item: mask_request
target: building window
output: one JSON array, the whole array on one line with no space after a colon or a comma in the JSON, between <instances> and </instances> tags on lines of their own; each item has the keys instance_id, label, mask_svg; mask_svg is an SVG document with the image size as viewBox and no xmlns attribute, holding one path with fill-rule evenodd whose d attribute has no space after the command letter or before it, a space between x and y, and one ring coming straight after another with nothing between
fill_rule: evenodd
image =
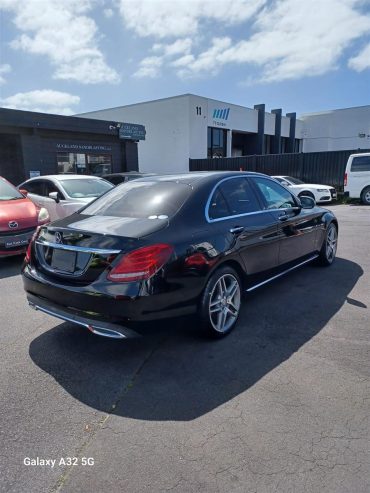
<instances>
[{"instance_id":1,"label":"building window","mask_svg":"<svg viewBox=\"0 0 370 493\"><path fill-rule=\"evenodd\" d=\"M208 158L213 158L226 157L227 133L227 131L223 129L208 127L208 150L207 154Z\"/></svg>"},{"instance_id":2,"label":"building window","mask_svg":"<svg viewBox=\"0 0 370 493\"><path fill-rule=\"evenodd\" d=\"M92 154L78 153L58 152L57 155L58 173L67 173L88 174L100 176L104 174L109 174L112 170L112 156L107 154Z\"/></svg>"}]
</instances>

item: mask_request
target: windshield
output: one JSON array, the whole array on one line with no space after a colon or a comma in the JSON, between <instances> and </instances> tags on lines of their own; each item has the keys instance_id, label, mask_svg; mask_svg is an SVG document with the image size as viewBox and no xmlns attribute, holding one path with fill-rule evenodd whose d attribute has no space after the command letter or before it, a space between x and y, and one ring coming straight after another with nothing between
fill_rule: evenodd
<instances>
[{"instance_id":1,"label":"windshield","mask_svg":"<svg viewBox=\"0 0 370 493\"><path fill-rule=\"evenodd\" d=\"M88 215L95 215L121 217L130 217L156 219L156 218L163 219L173 216L180 208L191 193L192 189L189 185L173 182L153 182L132 180L116 187L110 192L83 209L81 213Z\"/></svg>"},{"instance_id":2,"label":"windshield","mask_svg":"<svg viewBox=\"0 0 370 493\"><path fill-rule=\"evenodd\" d=\"M296 178L288 176L287 176L283 178L289 181L295 185L305 184L304 183L304 182Z\"/></svg>"},{"instance_id":3,"label":"windshield","mask_svg":"<svg viewBox=\"0 0 370 493\"><path fill-rule=\"evenodd\" d=\"M17 189L7 182L1 179L0 180L0 200L12 200L23 199L24 197Z\"/></svg>"},{"instance_id":4,"label":"windshield","mask_svg":"<svg viewBox=\"0 0 370 493\"><path fill-rule=\"evenodd\" d=\"M74 198L81 198L98 197L112 188L114 188L112 184L102 179L96 179L82 178L80 179L59 180L62 186L66 192L69 197Z\"/></svg>"}]
</instances>

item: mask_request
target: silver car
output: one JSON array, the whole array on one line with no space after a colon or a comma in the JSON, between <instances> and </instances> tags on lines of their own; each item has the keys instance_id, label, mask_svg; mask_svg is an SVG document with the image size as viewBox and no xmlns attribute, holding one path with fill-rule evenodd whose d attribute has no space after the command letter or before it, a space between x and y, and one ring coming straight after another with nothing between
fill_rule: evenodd
<instances>
[{"instance_id":1,"label":"silver car","mask_svg":"<svg viewBox=\"0 0 370 493\"><path fill-rule=\"evenodd\" d=\"M28 197L38 206L46 208L52 221L68 216L104 193L113 188L113 185L100 177L74 174L66 175L61 174L59 175L49 175L37 177L29 179L18 186L18 189L26 192Z\"/></svg>"}]
</instances>

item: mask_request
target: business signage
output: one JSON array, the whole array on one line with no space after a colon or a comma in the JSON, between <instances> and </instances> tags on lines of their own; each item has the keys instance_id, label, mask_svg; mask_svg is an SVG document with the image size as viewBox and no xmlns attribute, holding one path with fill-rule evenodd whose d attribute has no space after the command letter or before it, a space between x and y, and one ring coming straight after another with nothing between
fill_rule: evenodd
<instances>
[{"instance_id":1,"label":"business signage","mask_svg":"<svg viewBox=\"0 0 370 493\"><path fill-rule=\"evenodd\" d=\"M136 141L139 140L145 140L146 131L144 125L133 124L127 123L122 123L120 128L119 129L119 138L124 139L128 139Z\"/></svg>"},{"instance_id":2,"label":"business signage","mask_svg":"<svg viewBox=\"0 0 370 493\"><path fill-rule=\"evenodd\" d=\"M227 127L228 126L226 122L228 120L230 112L230 108L226 108L217 108L213 109L213 110L210 116L211 116L213 124L213 126Z\"/></svg>"},{"instance_id":3,"label":"business signage","mask_svg":"<svg viewBox=\"0 0 370 493\"><path fill-rule=\"evenodd\" d=\"M56 146L57 149L65 150L86 151L111 151L113 147L104 145L81 144L79 144L57 143Z\"/></svg>"}]
</instances>

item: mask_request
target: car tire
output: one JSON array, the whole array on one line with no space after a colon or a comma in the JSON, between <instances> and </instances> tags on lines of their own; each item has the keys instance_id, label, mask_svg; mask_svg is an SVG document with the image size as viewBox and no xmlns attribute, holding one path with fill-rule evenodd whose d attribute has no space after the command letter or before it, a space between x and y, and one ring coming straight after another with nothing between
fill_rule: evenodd
<instances>
[{"instance_id":1,"label":"car tire","mask_svg":"<svg viewBox=\"0 0 370 493\"><path fill-rule=\"evenodd\" d=\"M239 275L231 266L224 266L215 271L208 280L201 297L198 313L202 329L205 334L214 338L220 338L225 336L231 332L237 323L241 307L242 297L242 286Z\"/></svg>"},{"instance_id":2,"label":"car tire","mask_svg":"<svg viewBox=\"0 0 370 493\"><path fill-rule=\"evenodd\" d=\"M368 186L362 191L361 196L361 202L365 205L370 205L370 186Z\"/></svg>"},{"instance_id":3,"label":"car tire","mask_svg":"<svg viewBox=\"0 0 370 493\"><path fill-rule=\"evenodd\" d=\"M332 222L328 225L322 247L319 253L318 264L324 266L328 266L332 265L335 259L337 249L338 235L338 229L335 223Z\"/></svg>"}]
</instances>

